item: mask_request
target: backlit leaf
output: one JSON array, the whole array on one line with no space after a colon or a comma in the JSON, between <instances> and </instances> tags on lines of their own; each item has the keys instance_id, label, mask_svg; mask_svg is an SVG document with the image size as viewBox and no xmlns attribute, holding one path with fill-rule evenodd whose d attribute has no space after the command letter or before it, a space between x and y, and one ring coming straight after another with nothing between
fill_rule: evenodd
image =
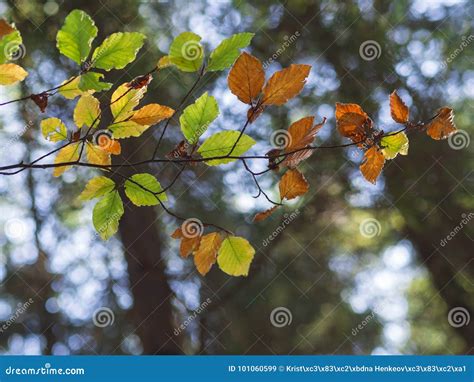
<instances>
[{"instance_id":1,"label":"backlit leaf","mask_svg":"<svg viewBox=\"0 0 474 382\"><path fill-rule=\"evenodd\" d=\"M262 212L257 213L254 217L253 220L253 222L258 222L262 221L266 219L273 214L279 206L276 206L276 205Z\"/></svg>"},{"instance_id":2,"label":"backlit leaf","mask_svg":"<svg viewBox=\"0 0 474 382\"><path fill-rule=\"evenodd\" d=\"M40 125L42 134L45 139L49 141L54 142L62 141L67 139L67 128L61 120L57 118L49 118L42 120Z\"/></svg>"},{"instance_id":3,"label":"backlit leaf","mask_svg":"<svg viewBox=\"0 0 474 382\"><path fill-rule=\"evenodd\" d=\"M285 199L289 200L293 199L306 193L309 189L309 185L302 173L295 169L290 169L283 175L279 183L279 188L281 200Z\"/></svg>"},{"instance_id":4,"label":"backlit leaf","mask_svg":"<svg viewBox=\"0 0 474 382\"><path fill-rule=\"evenodd\" d=\"M202 236L198 234L199 235L184 235L180 226L172 233L171 237L175 239L181 239L180 246L180 256L185 258L192 254L196 250L198 249L200 242Z\"/></svg>"},{"instance_id":5,"label":"backlit leaf","mask_svg":"<svg viewBox=\"0 0 474 382\"><path fill-rule=\"evenodd\" d=\"M232 65L239 55L241 49L247 47L250 43L254 35L253 33L239 33L223 40L210 55L209 63L207 67L207 71L217 71L226 69Z\"/></svg>"},{"instance_id":6,"label":"backlit leaf","mask_svg":"<svg viewBox=\"0 0 474 382\"><path fill-rule=\"evenodd\" d=\"M247 240L241 237L231 236L224 239L218 252L217 263L222 271L232 276L247 276L252 261L255 253L254 249Z\"/></svg>"},{"instance_id":7,"label":"backlit leaf","mask_svg":"<svg viewBox=\"0 0 474 382\"><path fill-rule=\"evenodd\" d=\"M71 81L71 78L65 81L60 85L59 92L63 96L68 99L73 99L77 97L78 96L85 94L93 93L93 91L83 91L83 90L79 88L79 85L81 80L81 76L72 79Z\"/></svg>"},{"instance_id":8,"label":"backlit leaf","mask_svg":"<svg viewBox=\"0 0 474 382\"><path fill-rule=\"evenodd\" d=\"M130 120L137 123L141 125L152 125L156 124L165 119L171 118L175 111L171 108L154 103L146 105L138 110L134 113Z\"/></svg>"},{"instance_id":9,"label":"backlit leaf","mask_svg":"<svg viewBox=\"0 0 474 382\"><path fill-rule=\"evenodd\" d=\"M403 101L399 96L395 90L390 95L390 107L392 119L396 122L403 124L409 121L409 109Z\"/></svg>"},{"instance_id":10,"label":"backlit leaf","mask_svg":"<svg viewBox=\"0 0 474 382\"><path fill-rule=\"evenodd\" d=\"M74 110L74 121L77 127L80 128L85 125L87 127L91 127L94 122L96 128L100 122L99 118L100 112L100 102L93 96L89 94L85 94L80 97L78 102Z\"/></svg>"},{"instance_id":11,"label":"backlit leaf","mask_svg":"<svg viewBox=\"0 0 474 382\"><path fill-rule=\"evenodd\" d=\"M94 91L99 92L108 90L112 87L111 83L101 81L104 76L102 73L99 73L90 71L81 75L79 78L79 82L78 86L80 90L85 91Z\"/></svg>"},{"instance_id":12,"label":"backlit leaf","mask_svg":"<svg viewBox=\"0 0 474 382\"><path fill-rule=\"evenodd\" d=\"M22 54L22 49L24 49L22 45L22 38L20 32L14 26L9 24L4 20L2 20L2 36L0 40L0 65Z\"/></svg>"},{"instance_id":13,"label":"backlit leaf","mask_svg":"<svg viewBox=\"0 0 474 382\"><path fill-rule=\"evenodd\" d=\"M92 58L92 67L103 69L107 71L114 69L122 69L134 60L138 51L143 45L145 39L145 35L135 32L118 32L112 34L105 39L100 46L95 49Z\"/></svg>"},{"instance_id":14,"label":"backlit leaf","mask_svg":"<svg viewBox=\"0 0 474 382\"><path fill-rule=\"evenodd\" d=\"M216 232L212 232L201 237L200 242L198 249L194 253L194 262L199 273L204 276L208 273L212 266L217 260L217 254L222 242L222 236Z\"/></svg>"},{"instance_id":15,"label":"backlit leaf","mask_svg":"<svg viewBox=\"0 0 474 382\"><path fill-rule=\"evenodd\" d=\"M56 164L73 162L79 159L80 150L82 142L76 142L66 146L59 150L54 162ZM63 166L55 167L53 171L53 176L58 177L72 166L69 165L67 166Z\"/></svg>"},{"instance_id":16,"label":"backlit leaf","mask_svg":"<svg viewBox=\"0 0 474 382\"><path fill-rule=\"evenodd\" d=\"M114 138L118 139L122 139L130 137L138 137L151 126L147 125L141 125L133 121L129 120L123 122L115 123L107 128L112 131Z\"/></svg>"},{"instance_id":17,"label":"backlit leaf","mask_svg":"<svg viewBox=\"0 0 474 382\"><path fill-rule=\"evenodd\" d=\"M457 131L457 130L454 124L454 116L453 109L446 107L442 107L444 108L439 109L437 114L430 123L426 124L426 133L433 139L437 140L444 139L448 137L452 134Z\"/></svg>"},{"instance_id":18,"label":"backlit leaf","mask_svg":"<svg viewBox=\"0 0 474 382\"><path fill-rule=\"evenodd\" d=\"M375 145L366 151L364 155L364 159L362 164L360 165L360 169L365 179L374 184L375 184L377 179L381 172L383 168L385 160L384 156L380 150Z\"/></svg>"},{"instance_id":19,"label":"backlit leaf","mask_svg":"<svg viewBox=\"0 0 474 382\"><path fill-rule=\"evenodd\" d=\"M98 176L93 178L86 184L85 188L79 196L78 199L81 200L89 200L95 198L100 197L114 190L115 184L113 180L104 176Z\"/></svg>"},{"instance_id":20,"label":"backlit leaf","mask_svg":"<svg viewBox=\"0 0 474 382\"><path fill-rule=\"evenodd\" d=\"M123 204L118 191L113 191L106 194L95 206L93 210L93 224L97 232L103 240L108 240L111 236L117 232L119 226L119 222L124 212Z\"/></svg>"},{"instance_id":21,"label":"backlit leaf","mask_svg":"<svg viewBox=\"0 0 474 382\"><path fill-rule=\"evenodd\" d=\"M160 58L157 64L157 68L160 69L162 69L173 65L171 61L169 56L168 55Z\"/></svg>"},{"instance_id":22,"label":"backlit leaf","mask_svg":"<svg viewBox=\"0 0 474 382\"><path fill-rule=\"evenodd\" d=\"M284 69L273 74L268 81L263 90L263 96L262 105L283 105L290 99L294 97L301 92L306 82L306 78L308 77L311 67L310 65L297 64L293 64L289 67Z\"/></svg>"},{"instance_id":23,"label":"backlit leaf","mask_svg":"<svg viewBox=\"0 0 474 382\"><path fill-rule=\"evenodd\" d=\"M21 66L15 64L10 63L6 64L0 64L0 85L11 85L24 80L28 74L28 72L24 70Z\"/></svg>"},{"instance_id":24,"label":"backlit leaf","mask_svg":"<svg viewBox=\"0 0 474 382\"><path fill-rule=\"evenodd\" d=\"M0 39L7 35L8 35L16 31L17 30L4 19L0 19Z\"/></svg>"},{"instance_id":25,"label":"backlit leaf","mask_svg":"<svg viewBox=\"0 0 474 382\"><path fill-rule=\"evenodd\" d=\"M265 75L262 63L255 57L245 52L243 52L236 61L229 73L228 80L228 85L231 92L238 97L240 101L249 104L260 94L265 80Z\"/></svg>"},{"instance_id":26,"label":"backlit leaf","mask_svg":"<svg viewBox=\"0 0 474 382\"><path fill-rule=\"evenodd\" d=\"M136 174L131 177L125 183L125 193L130 200L137 206L149 206L156 205L159 203L158 199L163 202L167 200L166 193L156 194L162 190L161 185L153 175L146 173L139 173L141 174Z\"/></svg>"},{"instance_id":27,"label":"backlit leaf","mask_svg":"<svg viewBox=\"0 0 474 382\"><path fill-rule=\"evenodd\" d=\"M204 51L202 46L200 43L201 37L195 33L189 32L183 32L175 38L170 47L169 56L169 61L182 71L187 72L195 72L201 67L204 56Z\"/></svg>"},{"instance_id":28,"label":"backlit leaf","mask_svg":"<svg viewBox=\"0 0 474 382\"><path fill-rule=\"evenodd\" d=\"M354 142L360 142L364 140L366 133L365 135L364 125L372 123L370 119L358 104L348 104L336 103L336 111L335 109L337 129L342 136L350 138Z\"/></svg>"},{"instance_id":29,"label":"backlit leaf","mask_svg":"<svg viewBox=\"0 0 474 382\"><path fill-rule=\"evenodd\" d=\"M88 14L81 10L76 9L69 13L62 28L58 31L56 39L59 51L65 56L80 64L87 59L91 48L91 44L97 34L98 30L93 21Z\"/></svg>"},{"instance_id":30,"label":"backlit leaf","mask_svg":"<svg viewBox=\"0 0 474 382\"><path fill-rule=\"evenodd\" d=\"M146 93L147 87L145 87L138 89L134 89L127 86L127 84L123 84L117 88L112 95L111 100L111 111L114 118L114 121L119 122L123 121L127 119L133 115L133 109L137 106L144 95Z\"/></svg>"},{"instance_id":31,"label":"backlit leaf","mask_svg":"<svg viewBox=\"0 0 474 382\"><path fill-rule=\"evenodd\" d=\"M407 155L408 153L409 142L407 136L403 131L399 133L394 135L384 136L381 140L382 153L386 159L391 159L395 158L398 154L403 155Z\"/></svg>"},{"instance_id":32,"label":"backlit leaf","mask_svg":"<svg viewBox=\"0 0 474 382\"><path fill-rule=\"evenodd\" d=\"M111 155L99 146L87 142L86 144L86 148L85 148L87 160L90 164L95 164L99 165L110 166L111 162Z\"/></svg>"},{"instance_id":33,"label":"backlit leaf","mask_svg":"<svg viewBox=\"0 0 474 382\"><path fill-rule=\"evenodd\" d=\"M198 142L200 136L204 133L211 122L215 120L219 113L219 110L217 102L213 96L209 96L207 92L201 96L192 104L185 109L180 117L180 123L182 132L190 144L194 144Z\"/></svg>"},{"instance_id":34,"label":"backlit leaf","mask_svg":"<svg viewBox=\"0 0 474 382\"><path fill-rule=\"evenodd\" d=\"M239 140L240 131L224 131L215 134L206 139L203 144L199 147L198 151L202 156L204 158L223 156L228 156L236 141L239 139L238 143L232 151L231 156L241 156L247 151L256 143L254 139L243 133ZM237 159L231 158L223 158L219 159L214 159L206 162L207 165L214 166L235 161Z\"/></svg>"}]
</instances>

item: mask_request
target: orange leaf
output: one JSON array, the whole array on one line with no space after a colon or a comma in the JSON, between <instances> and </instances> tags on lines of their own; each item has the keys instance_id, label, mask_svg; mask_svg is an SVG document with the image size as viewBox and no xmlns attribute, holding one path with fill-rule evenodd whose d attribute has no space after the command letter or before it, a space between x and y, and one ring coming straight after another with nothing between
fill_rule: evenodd
<instances>
[{"instance_id":1,"label":"orange leaf","mask_svg":"<svg viewBox=\"0 0 474 382\"><path fill-rule=\"evenodd\" d=\"M326 120L325 117L321 123L313 126L314 121L314 117L310 117L305 117L293 123L288 129L289 136L288 137L288 143L285 148L285 153L290 153L296 150L302 149L310 145L314 140L316 134L324 124ZM306 150L302 150L288 155L285 159L283 163L284 164L291 168L295 167L302 161L308 158L313 152L313 150L310 149Z\"/></svg>"},{"instance_id":2,"label":"orange leaf","mask_svg":"<svg viewBox=\"0 0 474 382\"><path fill-rule=\"evenodd\" d=\"M174 112L172 108L154 103L144 106L134 113L131 120L141 125L152 125L156 124L165 119L167 119L173 116Z\"/></svg>"},{"instance_id":3,"label":"orange leaf","mask_svg":"<svg viewBox=\"0 0 474 382\"><path fill-rule=\"evenodd\" d=\"M372 125L372 121L359 105L355 104L348 104L336 103L336 123L339 132L342 136L350 138L354 142L362 142L366 136L364 126L368 124L371 129Z\"/></svg>"},{"instance_id":4,"label":"orange leaf","mask_svg":"<svg viewBox=\"0 0 474 382\"><path fill-rule=\"evenodd\" d=\"M453 120L454 116L453 109L446 107L442 107L444 108L439 109L437 114L434 118L426 127L426 131L428 135L432 138L436 140L444 139L446 138L457 130L454 124Z\"/></svg>"},{"instance_id":5,"label":"orange leaf","mask_svg":"<svg viewBox=\"0 0 474 382\"><path fill-rule=\"evenodd\" d=\"M222 238L220 234L216 232L212 232L202 237L200 242L199 247L194 254L194 262L198 271L203 276L208 273L212 266L216 262L217 254L222 242Z\"/></svg>"},{"instance_id":6,"label":"orange leaf","mask_svg":"<svg viewBox=\"0 0 474 382\"><path fill-rule=\"evenodd\" d=\"M344 114L349 113L353 113L361 115L366 119L369 118L368 116L359 105L350 103L346 104L342 103L336 103L336 111L335 109L336 116L336 120L340 119Z\"/></svg>"},{"instance_id":7,"label":"orange leaf","mask_svg":"<svg viewBox=\"0 0 474 382\"><path fill-rule=\"evenodd\" d=\"M276 205L271 208L262 212L256 214L253 219L253 222L259 222L264 220L274 213L273 212L280 206L278 206Z\"/></svg>"},{"instance_id":8,"label":"orange leaf","mask_svg":"<svg viewBox=\"0 0 474 382\"><path fill-rule=\"evenodd\" d=\"M295 198L304 194L309 190L309 185L302 173L295 169L291 169L286 172L282 177L279 184L280 196L282 200L285 198L288 200Z\"/></svg>"},{"instance_id":9,"label":"orange leaf","mask_svg":"<svg viewBox=\"0 0 474 382\"><path fill-rule=\"evenodd\" d=\"M181 226L171 234L171 237L175 239L181 239L180 248L180 256L184 258L188 257L191 253L199 247L201 236L189 237L183 234Z\"/></svg>"},{"instance_id":10,"label":"orange leaf","mask_svg":"<svg viewBox=\"0 0 474 382\"><path fill-rule=\"evenodd\" d=\"M292 98L301 92L306 82L306 78L308 77L311 67L310 65L294 64L289 67L275 73L271 77L268 81L263 90L263 96L262 105L283 105L291 98Z\"/></svg>"},{"instance_id":11,"label":"orange leaf","mask_svg":"<svg viewBox=\"0 0 474 382\"><path fill-rule=\"evenodd\" d=\"M365 179L374 184L376 183L376 180L380 174L384 165L385 159L383 154L378 147L374 146L366 151L364 155L364 162L360 165L360 169Z\"/></svg>"},{"instance_id":12,"label":"orange leaf","mask_svg":"<svg viewBox=\"0 0 474 382\"><path fill-rule=\"evenodd\" d=\"M392 119L396 122L403 124L409 121L409 109L403 101L394 90L390 95L390 107Z\"/></svg>"},{"instance_id":13,"label":"orange leaf","mask_svg":"<svg viewBox=\"0 0 474 382\"><path fill-rule=\"evenodd\" d=\"M10 34L16 30L5 20L4 19L0 19L0 38L1 38L6 35Z\"/></svg>"},{"instance_id":14,"label":"orange leaf","mask_svg":"<svg viewBox=\"0 0 474 382\"><path fill-rule=\"evenodd\" d=\"M228 80L228 84L230 91L240 99L243 102L250 105L255 98L259 95L263 86L265 79L265 75L262 63L255 57L245 52L243 52L235 62L229 73Z\"/></svg>"}]
</instances>

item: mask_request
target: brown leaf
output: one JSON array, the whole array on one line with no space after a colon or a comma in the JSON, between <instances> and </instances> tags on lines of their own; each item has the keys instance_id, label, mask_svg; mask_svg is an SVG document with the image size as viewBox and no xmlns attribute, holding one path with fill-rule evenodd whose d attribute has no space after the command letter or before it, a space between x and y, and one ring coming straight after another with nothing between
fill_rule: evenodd
<instances>
[{"instance_id":1,"label":"brown leaf","mask_svg":"<svg viewBox=\"0 0 474 382\"><path fill-rule=\"evenodd\" d=\"M178 227L171 235L172 238L175 239L179 239L183 237L183 235L181 227Z\"/></svg>"},{"instance_id":2,"label":"brown leaf","mask_svg":"<svg viewBox=\"0 0 474 382\"><path fill-rule=\"evenodd\" d=\"M288 200L295 198L304 194L309 190L309 185L302 173L295 169L290 169L283 175L280 181L279 186L281 201L285 198Z\"/></svg>"},{"instance_id":3,"label":"brown leaf","mask_svg":"<svg viewBox=\"0 0 474 382\"><path fill-rule=\"evenodd\" d=\"M190 145L184 140L182 140L174 149L164 156L168 159L170 159L189 158L190 156Z\"/></svg>"},{"instance_id":4,"label":"brown leaf","mask_svg":"<svg viewBox=\"0 0 474 382\"><path fill-rule=\"evenodd\" d=\"M365 179L374 184L375 184L377 179L381 172L384 165L385 159L383 154L377 146L373 146L366 151L364 155L364 162L360 165L360 169Z\"/></svg>"},{"instance_id":5,"label":"brown leaf","mask_svg":"<svg viewBox=\"0 0 474 382\"><path fill-rule=\"evenodd\" d=\"M181 227L178 227L171 235L171 237L175 239L181 239L180 248L180 256L184 258L188 257L189 255L199 247L201 236L191 237L186 237L183 233Z\"/></svg>"},{"instance_id":6,"label":"brown leaf","mask_svg":"<svg viewBox=\"0 0 474 382\"><path fill-rule=\"evenodd\" d=\"M442 107L444 108L439 109L437 114L430 123L426 125L426 133L432 138L436 140L444 139L448 137L457 130L454 124L453 120L454 116L453 109L446 107Z\"/></svg>"},{"instance_id":7,"label":"brown leaf","mask_svg":"<svg viewBox=\"0 0 474 382\"><path fill-rule=\"evenodd\" d=\"M403 124L407 123L409 119L409 109L403 101L399 96L395 90L390 95L390 107L392 119L396 122Z\"/></svg>"},{"instance_id":8,"label":"brown leaf","mask_svg":"<svg viewBox=\"0 0 474 382\"><path fill-rule=\"evenodd\" d=\"M5 20L3 19L0 19L0 38L9 34L10 34L16 30Z\"/></svg>"},{"instance_id":9,"label":"brown leaf","mask_svg":"<svg viewBox=\"0 0 474 382\"><path fill-rule=\"evenodd\" d=\"M48 93L42 93L38 94L34 94L30 96L30 97L40 109L41 112L44 113L47 107L48 103Z\"/></svg>"},{"instance_id":10,"label":"brown leaf","mask_svg":"<svg viewBox=\"0 0 474 382\"><path fill-rule=\"evenodd\" d=\"M263 96L262 105L283 105L291 98L292 98L301 92L306 82L306 78L308 77L311 67L310 65L297 64L293 64L289 67L284 69L273 74L263 89Z\"/></svg>"},{"instance_id":11,"label":"brown leaf","mask_svg":"<svg viewBox=\"0 0 474 382\"><path fill-rule=\"evenodd\" d=\"M134 89L140 89L149 85L149 84L153 78L151 74L147 74L145 75L139 76L134 78L133 80L128 83L127 84L128 87Z\"/></svg>"},{"instance_id":12,"label":"brown leaf","mask_svg":"<svg viewBox=\"0 0 474 382\"><path fill-rule=\"evenodd\" d=\"M272 149L265 154L265 156L269 158L268 167L268 168L278 172L279 169L279 163L277 163L277 161L279 162L279 155L281 154L281 150L277 148L273 149Z\"/></svg>"},{"instance_id":13,"label":"brown leaf","mask_svg":"<svg viewBox=\"0 0 474 382\"><path fill-rule=\"evenodd\" d=\"M287 146L285 148L285 153L290 153L296 150L299 150L311 145L317 133L325 123L326 118L319 124L313 126L314 121L314 117L305 117L293 123L288 129L289 137ZM295 167L302 161L308 158L313 152L313 150L309 149L307 150L302 150L288 155L283 162L283 164L291 168Z\"/></svg>"},{"instance_id":14,"label":"brown leaf","mask_svg":"<svg viewBox=\"0 0 474 382\"><path fill-rule=\"evenodd\" d=\"M252 123L261 115L265 108L264 106L255 106L257 107L251 106L247 112L247 117L250 123Z\"/></svg>"},{"instance_id":15,"label":"brown leaf","mask_svg":"<svg viewBox=\"0 0 474 382\"><path fill-rule=\"evenodd\" d=\"M202 236L199 247L194 254L194 262L199 273L204 276L208 273L212 266L216 262L217 254L222 242L222 238L220 234L216 232L213 232Z\"/></svg>"},{"instance_id":16,"label":"brown leaf","mask_svg":"<svg viewBox=\"0 0 474 382\"><path fill-rule=\"evenodd\" d=\"M336 122L339 133L343 136L350 138L354 142L362 142L366 137L366 128L372 128L372 121L359 105L355 104L348 104L336 103Z\"/></svg>"},{"instance_id":17,"label":"brown leaf","mask_svg":"<svg viewBox=\"0 0 474 382\"><path fill-rule=\"evenodd\" d=\"M265 80L265 75L262 63L255 57L245 52L243 52L235 62L229 73L228 80L228 85L231 92L239 98L239 100L247 104L251 105L253 100L260 94Z\"/></svg>"},{"instance_id":18,"label":"brown leaf","mask_svg":"<svg viewBox=\"0 0 474 382\"><path fill-rule=\"evenodd\" d=\"M266 219L271 215L273 214L273 213L279 206L276 205L262 212L257 213L254 217L253 220L253 222L258 222L262 221Z\"/></svg>"}]
</instances>

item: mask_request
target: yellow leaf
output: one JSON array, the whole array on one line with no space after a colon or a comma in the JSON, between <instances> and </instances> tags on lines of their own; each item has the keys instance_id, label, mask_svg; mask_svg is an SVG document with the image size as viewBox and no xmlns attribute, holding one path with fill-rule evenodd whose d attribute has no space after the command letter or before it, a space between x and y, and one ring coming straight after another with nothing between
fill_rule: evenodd
<instances>
[{"instance_id":1,"label":"yellow leaf","mask_svg":"<svg viewBox=\"0 0 474 382\"><path fill-rule=\"evenodd\" d=\"M8 64L4 64L0 65L0 85L10 85L20 81L24 80L28 74L21 66L14 64L10 63Z\"/></svg>"},{"instance_id":2,"label":"yellow leaf","mask_svg":"<svg viewBox=\"0 0 474 382\"><path fill-rule=\"evenodd\" d=\"M250 244L247 240L241 237L229 236L222 243L218 252L217 262L222 271L232 276L247 276L252 261L255 253L255 249Z\"/></svg>"},{"instance_id":3,"label":"yellow leaf","mask_svg":"<svg viewBox=\"0 0 474 382\"><path fill-rule=\"evenodd\" d=\"M395 90L390 95L390 107L392 119L396 122L403 124L408 123L409 115L409 109L403 101L399 96Z\"/></svg>"},{"instance_id":4,"label":"yellow leaf","mask_svg":"<svg viewBox=\"0 0 474 382\"><path fill-rule=\"evenodd\" d=\"M262 64L257 58L245 52L243 52L235 62L229 73L228 80L228 86L232 93L238 97L238 99L247 104L251 104L254 99L258 96L262 89L265 79L265 75Z\"/></svg>"},{"instance_id":5,"label":"yellow leaf","mask_svg":"<svg viewBox=\"0 0 474 382\"><path fill-rule=\"evenodd\" d=\"M288 200L295 198L304 194L309 190L309 185L302 173L295 169L291 169L286 172L281 179L279 184L280 196L282 200L285 198Z\"/></svg>"},{"instance_id":6,"label":"yellow leaf","mask_svg":"<svg viewBox=\"0 0 474 382\"><path fill-rule=\"evenodd\" d=\"M262 105L283 105L290 99L300 93L304 86L310 71L311 67L310 65L294 64L289 67L275 73L272 76L268 81L263 90L263 98Z\"/></svg>"},{"instance_id":7,"label":"yellow leaf","mask_svg":"<svg viewBox=\"0 0 474 382\"><path fill-rule=\"evenodd\" d=\"M147 88L146 86L139 89L134 89L130 87L125 83L120 86L116 89L112 95L111 100L111 111L115 121L119 122L127 119L133 114L133 110L138 104L146 92Z\"/></svg>"},{"instance_id":8,"label":"yellow leaf","mask_svg":"<svg viewBox=\"0 0 474 382\"><path fill-rule=\"evenodd\" d=\"M169 119L174 113L174 109L154 103L146 105L138 110L134 113L130 120L131 120L141 125L153 125L158 123L164 119Z\"/></svg>"},{"instance_id":9,"label":"yellow leaf","mask_svg":"<svg viewBox=\"0 0 474 382\"><path fill-rule=\"evenodd\" d=\"M75 108L74 113L74 121L77 127L80 128L84 125L90 128L94 122L96 127L99 123L100 107L100 102L93 96L89 94L86 94L81 96Z\"/></svg>"},{"instance_id":10,"label":"yellow leaf","mask_svg":"<svg viewBox=\"0 0 474 382\"><path fill-rule=\"evenodd\" d=\"M55 159L54 163L56 164L73 162L78 160L81 148L81 142L76 142L66 146L59 150L58 154ZM68 165L66 166L55 167L53 171L53 176L58 177L72 166Z\"/></svg>"},{"instance_id":11,"label":"yellow leaf","mask_svg":"<svg viewBox=\"0 0 474 382\"><path fill-rule=\"evenodd\" d=\"M218 251L222 242L222 238L220 234L216 232L213 232L206 235L202 236L199 247L194 254L194 262L198 271L203 276L208 273L212 266L216 261Z\"/></svg>"},{"instance_id":12,"label":"yellow leaf","mask_svg":"<svg viewBox=\"0 0 474 382\"><path fill-rule=\"evenodd\" d=\"M87 143L86 150L86 156L89 163L93 164L104 165L109 166L111 163L111 155L107 152L105 151L99 146L94 145L90 143Z\"/></svg>"}]
</instances>

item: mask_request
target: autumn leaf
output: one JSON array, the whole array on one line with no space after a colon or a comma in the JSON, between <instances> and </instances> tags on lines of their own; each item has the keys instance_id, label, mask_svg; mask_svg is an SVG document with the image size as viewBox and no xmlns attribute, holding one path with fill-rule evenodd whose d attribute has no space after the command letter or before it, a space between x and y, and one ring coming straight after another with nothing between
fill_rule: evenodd
<instances>
[{"instance_id":1,"label":"autumn leaf","mask_svg":"<svg viewBox=\"0 0 474 382\"><path fill-rule=\"evenodd\" d=\"M121 85L116 89L112 95L111 100L111 111L114 118L114 122L118 122L123 121L132 116L134 113L133 109L137 106L144 95L146 93L147 87L136 89L130 88L127 83Z\"/></svg>"},{"instance_id":2,"label":"autumn leaf","mask_svg":"<svg viewBox=\"0 0 474 382\"><path fill-rule=\"evenodd\" d=\"M114 190L115 188L115 184L113 180L104 176L98 176L93 178L86 184L85 188L79 196L78 199L81 200L88 200L102 196Z\"/></svg>"},{"instance_id":3,"label":"autumn leaf","mask_svg":"<svg viewBox=\"0 0 474 382\"><path fill-rule=\"evenodd\" d=\"M156 124L165 119L171 118L175 111L171 108L154 103L143 106L143 107L138 110L134 113L130 120L139 124L147 126Z\"/></svg>"},{"instance_id":4,"label":"autumn leaf","mask_svg":"<svg viewBox=\"0 0 474 382\"><path fill-rule=\"evenodd\" d=\"M238 97L239 100L250 105L255 98L260 94L265 81L265 75L262 63L255 57L245 52L243 52L235 62L229 73L228 80L228 85L231 92Z\"/></svg>"},{"instance_id":5,"label":"autumn leaf","mask_svg":"<svg viewBox=\"0 0 474 382\"><path fill-rule=\"evenodd\" d=\"M342 136L350 138L354 142L359 142L363 141L366 135L364 129L364 125L368 123L371 128L371 120L358 104L350 104L336 103L336 111L335 109L337 129Z\"/></svg>"},{"instance_id":6,"label":"autumn leaf","mask_svg":"<svg viewBox=\"0 0 474 382\"><path fill-rule=\"evenodd\" d=\"M453 109L446 107L442 107L444 108L439 109L436 116L432 120L431 122L426 125L426 133L433 139L437 140L444 139L448 137L452 134L457 131L453 120L454 116Z\"/></svg>"},{"instance_id":7,"label":"autumn leaf","mask_svg":"<svg viewBox=\"0 0 474 382\"><path fill-rule=\"evenodd\" d=\"M58 118L53 117L42 120L40 125L42 134L45 139L51 142L56 142L68 139L67 138L67 129L63 122Z\"/></svg>"},{"instance_id":8,"label":"autumn leaf","mask_svg":"<svg viewBox=\"0 0 474 382\"><path fill-rule=\"evenodd\" d=\"M222 271L232 276L247 276L252 261L255 253L254 249L247 240L241 237L229 236L223 241L218 253L217 261L219 266Z\"/></svg>"},{"instance_id":9,"label":"autumn leaf","mask_svg":"<svg viewBox=\"0 0 474 382\"><path fill-rule=\"evenodd\" d=\"M11 85L24 80L28 74L21 66L11 63L6 64L0 64L0 85Z\"/></svg>"},{"instance_id":10,"label":"autumn leaf","mask_svg":"<svg viewBox=\"0 0 474 382\"><path fill-rule=\"evenodd\" d=\"M403 101L399 96L395 90L390 95L390 107L392 119L396 122L403 124L407 123L409 119L409 109Z\"/></svg>"},{"instance_id":11,"label":"autumn leaf","mask_svg":"<svg viewBox=\"0 0 474 382\"><path fill-rule=\"evenodd\" d=\"M403 155L407 155L408 153L409 142L407 136L403 131L397 134L384 136L381 140L380 144L382 148L382 152L386 160L387 159L391 159L395 158L398 154Z\"/></svg>"},{"instance_id":12,"label":"autumn leaf","mask_svg":"<svg viewBox=\"0 0 474 382\"><path fill-rule=\"evenodd\" d=\"M99 146L87 142L86 145L86 153L87 161L91 164L95 164L99 165L110 166L111 164L111 155L105 151Z\"/></svg>"},{"instance_id":13,"label":"autumn leaf","mask_svg":"<svg viewBox=\"0 0 474 382\"><path fill-rule=\"evenodd\" d=\"M0 19L0 38L4 38L2 37L10 34L16 31L16 29L9 24L5 19Z\"/></svg>"},{"instance_id":14,"label":"autumn leaf","mask_svg":"<svg viewBox=\"0 0 474 382\"><path fill-rule=\"evenodd\" d=\"M59 150L54 162L56 164L72 162L79 160L80 149L81 145L79 144L82 142L77 142L68 145ZM54 178L59 176L72 166L59 166L54 168L53 173Z\"/></svg>"},{"instance_id":15,"label":"autumn leaf","mask_svg":"<svg viewBox=\"0 0 474 382\"><path fill-rule=\"evenodd\" d=\"M254 217L253 220L253 222L258 222L262 221L266 219L274 213L279 206L276 205L262 212L257 213Z\"/></svg>"},{"instance_id":16,"label":"autumn leaf","mask_svg":"<svg viewBox=\"0 0 474 382\"><path fill-rule=\"evenodd\" d=\"M314 117L305 117L293 123L288 129L288 143L285 148L285 153L290 153L284 160L283 164L291 168L295 167L302 161L308 158L314 151L310 149L306 150L302 150L306 147L312 144L317 133L325 123L326 119L324 118L320 124L314 125ZM296 152L292 153L292 151L300 150Z\"/></svg>"},{"instance_id":17,"label":"autumn leaf","mask_svg":"<svg viewBox=\"0 0 474 382\"><path fill-rule=\"evenodd\" d=\"M311 67L310 65L294 64L287 68L286 68L273 74L268 81L263 90L263 96L262 105L283 105L291 98L292 98L301 92L306 82L306 78L308 77Z\"/></svg>"},{"instance_id":18,"label":"autumn leaf","mask_svg":"<svg viewBox=\"0 0 474 382\"><path fill-rule=\"evenodd\" d=\"M366 151L364 155L364 159L362 164L360 165L360 169L365 179L374 184L375 184L377 179L381 172L384 165L385 160L384 156L377 146L373 146Z\"/></svg>"},{"instance_id":19,"label":"autumn leaf","mask_svg":"<svg viewBox=\"0 0 474 382\"><path fill-rule=\"evenodd\" d=\"M198 249L194 253L194 262L199 273L204 276L208 273L212 266L217 260L217 254L222 242L222 238L220 234L216 232L212 232L201 237L200 243Z\"/></svg>"},{"instance_id":20,"label":"autumn leaf","mask_svg":"<svg viewBox=\"0 0 474 382\"><path fill-rule=\"evenodd\" d=\"M309 189L309 185L305 178L301 172L295 169L290 169L283 175L280 181L279 186L281 200L285 199L289 200L293 199L306 193Z\"/></svg>"},{"instance_id":21,"label":"autumn leaf","mask_svg":"<svg viewBox=\"0 0 474 382\"><path fill-rule=\"evenodd\" d=\"M91 127L95 123L96 127L100 122L99 118L100 112L100 104L98 100L93 96L89 94L85 94L80 97L78 102L74 110L74 121L77 127L80 128L85 125L87 127Z\"/></svg>"},{"instance_id":22,"label":"autumn leaf","mask_svg":"<svg viewBox=\"0 0 474 382\"><path fill-rule=\"evenodd\" d=\"M175 239L181 239L180 246L180 256L184 258L188 257L194 251L199 248L200 241L202 236L199 235L195 236L188 236L184 235L181 228L177 228L173 233L171 237Z\"/></svg>"}]
</instances>

